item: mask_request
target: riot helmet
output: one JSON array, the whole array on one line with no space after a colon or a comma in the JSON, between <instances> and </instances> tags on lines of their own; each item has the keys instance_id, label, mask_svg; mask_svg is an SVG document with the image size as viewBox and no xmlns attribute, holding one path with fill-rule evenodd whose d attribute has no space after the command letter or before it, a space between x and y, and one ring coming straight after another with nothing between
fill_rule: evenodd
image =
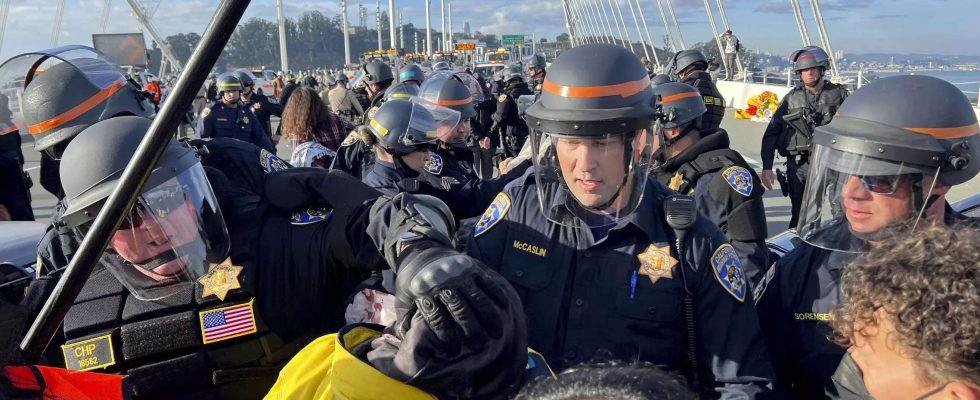
<instances>
[{"instance_id":1,"label":"riot helmet","mask_svg":"<svg viewBox=\"0 0 980 400\"><path fill-rule=\"evenodd\" d=\"M470 118L474 118L476 114L473 98L469 90L459 79L456 75L448 71L441 71L433 74L422 85L419 96L423 100L452 109L460 113L460 123L455 126L441 126L438 135L440 141L446 145L457 146L465 146L470 134Z\"/></svg>"},{"instance_id":2,"label":"riot helmet","mask_svg":"<svg viewBox=\"0 0 980 400\"><path fill-rule=\"evenodd\" d=\"M386 91L382 101L387 101L393 99L409 99L412 97L418 96L420 92L419 86L410 82L402 82L392 86Z\"/></svg>"},{"instance_id":3,"label":"riot helmet","mask_svg":"<svg viewBox=\"0 0 980 400\"><path fill-rule=\"evenodd\" d=\"M372 61L364 66L363 69L364 73L362 78L366 84L383 84L392 81L394 78L392 72L391 67L384 63L377 61Z\"/></svg>"},{"instance_id":4,"label":"riot helmet","mask_svg":"<svg viewBox=\"0 0 980 400\"><path fill-rule=\"evenodd\" d=\"M512 65L505 67L502 71L502 81L506 83L514 80L518 80L523 81L523 77L524 79L522 68L518 65Z\"/></svg>"},{"instance_id":5,"label":"riot helmet","mask_svg":"<svg viewBox=\"0 0 980 400\"><path fill-rule=\"evenodd\" d=\"M141 86L131 79L127 78L119 67L109 62L101 52L87 46L73 45L16 55L0 65L0 87L8 98L14 126L21 126L34 137L36 150L45 152L53 159L59 159L68 142L86 128L99 121L122 115L136 115L151 118L155 112Z\"/></svg>"},{"instance_id":6,"label":"riot helmet","mask_svg":"<svg viewBox=\"0 0 980 400\"><path fill-rule=\"evenodd\" d=\"M815 246L832 250L862 251L867 249L868 242L878 241L904 229L914 229L948 187L969 181L980 172L980 130L975 112L966 96L952 84L937 78L925 76L897 76L877 80L856 91L839 108L838 114L830 124L816 128L808 176L802 202L798 231L802 239Z\"/></svg>"},{"instance_id":7,"label":"riot helmet","mask_svg":"<svg viewBox=\"0 0 980 400\"><path fill-rule=\"evenodd\" d=\"M234 72L229 72L221 75L218 79L218 92L219 96L222 96L224 92L228 91L233 92L239 92L243 91L243 83Z\"/></svg>"},{"instance_id":8,"label":"riot helmet","mask_svg":"<svg viewBox=\"0 0 980 400\"><path fill-rule=\"evenodd\" d=\"M692 86L681 82L667 82L653 87L654 96L659 107L658 116L660 120L659 128L654 134L658 137L659 144L654 153L654 161L661 163L666 161L666 149L695 129L701 129L701 116L707 111L706 107L698 90ZM666 129L679 129L678 135L671 138L667 137Z\"/></svg>"},{"instance_id":9,"label":"riot helmet","mask_svg":"<svg viewBox=\"0 0 980 400\"><path fill-rule=\"evenodd\" d=\"M432 71L447 71L451 70L451 67L449 63L445 61L439 61L433 64L432 65Z\"/></svg>"},{"instance_id":10,"label":"riot helmet","mask_svg":"<svg viewBox=\"0 0 980 400\"><path fill-rule=\"evenodd\" d=\"M295 83L296 81L296 76L290 73L286 75L286 82L289 83Z\"/></svg>"},{"instance_id":11,"label":"riot helmet","mask_svg":"<svg viewBox=\"0 0 980 400\"><path fill-rule=\"evenodd\" d=\"M679 74L685 71L687 68L692 67L696 70L706 71L708 67L708 62L704 54L697 50L691 49L689 50L685 50L675 53L668 65L667 73L679 79L680 79Z\"/></svg>"},{"instance_id":12,"label":"riot helmet","mask_svg":"<svg viewBox=\"0 0 980 400\"><path fill-rule=\"evenodd\" d=\"M255 84L254 80L254 76L250 71L243 69L239 69L234 71L234 76L238 78L240 82L243 87L254 86Z\"/></svg>"},{"instance_id":13,"label":"riot helmet","mask_svg":"<svg viewBox=\"0 0 980 400\"><path fill-rule=\"evenodd\" d=\"M318 83L314 77L310 75L306 75L302 80L301 85L304 87L306 87L314 89L318 86Z\"/></svg>"},{"instance_id":14,"label":"riot helmet","mask_svg":"<svg viewBox=\"0 0 980 400\"><path fill-rule=\"evenodd\" d=\"M664 84L670 82L675 82L677 81L675 77L671 75L667 74L661 74L651 77L651 86L655 88L659 85Z\"/></svg>"},{"instance_id":15,"label":"riot helmet","mask_svg":"<svg viewBox=\"0 0 980 400\"><path fill-rule=\"evenodd\" d=\"M436 145L438 138L437 133L441 125L457 126L459 119L459 113L454 110L427 102L421 101L417 98L410 99L392 99L381 106L370 120L367 127L377 140L376 146L380 146L386 153L397 156L404 155Z\"/></svg>"},{"instance_id":16,"label":"riot helmet","mask_svg":"<svg viewBox=\"0 0 980 400\"><path fill-rule=\"evenodd\" d=\"M539 206L549 220L563 225L583 227L609 226L632 214L640 203L648 179L652 140L649 132L656 131L655 101L646 69L635 55L622 47L606 44L588 44L563 52L551 66L543 83L541 97L527 109L525 117L529 128Z\"/></svg>"},{"instance_id":17,"label":"riot helmet","mask_svg":"<svg viewBox=\"0 0 980 400\"><path fill-rule=\"evenodd\" d=\"M527 68L538 68L543 70L546 66L546 62L544 56L538 54L534 54L525 58L524 63Z\"/></svg>"},{"instance_id":18,"label":"riot helmet","mask_svg":"<svg viewBox=\"0 0 980 400\"><path fill-rule=\"evenodd\" d=\"M399 74L399 82L413 82L417 85L421 85L425 78L424 74L421 68L416 64L409 64L402 68Z\"/></svg>"},{"instance_id":19,"label":"riot helmet","mask_svg":"<svg viewBox=\"0 0 980 400\"><path fill-rule=\"evenodd\" d=\"M150 301L163 298L175 293L182 287L194 285L198 278L206 273L210 265L226 260L230 241L220 208L195 151L184 141L170 141L147 181L129 215L115 233L100 261L137 299ZM60 171L68 205L61 220L81 237L87 234L95 218L109 196L117 187L122 174L150 126L151 120L141 117L123 116L96 123L79 134L65 150Z\"/></svg>"}]
</instances>

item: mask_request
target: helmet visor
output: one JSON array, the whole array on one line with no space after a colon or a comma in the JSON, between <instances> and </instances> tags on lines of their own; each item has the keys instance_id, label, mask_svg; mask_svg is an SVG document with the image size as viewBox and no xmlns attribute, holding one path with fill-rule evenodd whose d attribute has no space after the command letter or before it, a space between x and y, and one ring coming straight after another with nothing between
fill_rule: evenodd
<instances>
[{"instance_id":1,"label":"helmet visor","mask_svg":"<svg viewBox=\"0 0 980 400\"><path fill-rule=\"evenodd\" d=\"M101 263L138 299L146 301L159 300L175 293L185 286L193 286L198 278L207 272L209 265L224 260L227 252L228 234L216 200L201 166L198 164L140 195L132 210L115 233L101 259ZM92 224L85 224L77 229L79 234L85 235Z\"/></svg>"},{"instance_id":2,"label":"helmet visor","mask_svg":"<svg viewBox=\"0 0 980 400\"><path fill-rule=\"evenodd\" d=\"M815 144L803 197L798 231L801 238L812 245L831 250L851 252L867 251L869 241L875 241L897 228L914 228L921 219L939 173L939 168L888 160L831 148L820 144Z\"/></svg>"},{"instance_id":3,"label":"helmet visor","mask_svg":"<svg viewBox=\"0 0 980 400\"><path fill-rule=\"evenodd\" d=\"M25 129L32 134L38 134L51 130L61 122L73 116L89 110L83 109L73 109L58 117L29 126L25 126L23 114L24 90L36 77L54 68L72 68L80 72L84 78L98 91L92 99L104 99L124 86L126 80L125 75L118 67L107 60L103 54L94 49L82 46L74 45L21 54L6 60L0 67L0 95L6 97L6 101L0 101L0 105L6 105L6 109L0 109L0 117L5 117L8 112L11 125L0 127L0 134L10 133L17 129ZM101 103L93 101L78 106L92 108ZM0 122L6 122L4 118L0 118Z\"/></svg>"},{"instance_id":4,"label":"helmet visor","mask_svg":"<svg viewBox=\"0 0 980 400\"><path fill-rule=\"evenodd\" d=\"M595 228L614 225L634 212L641 201L644 190L650 174L650 160L652 140L649 129L641 129L634 132L618 133L572 134L532 130L530 134L532 158L540 209L550 221L566 226Z\"/></svg>"},{"instance_id":5,"label":"helmet visor","mask_svg":"<svg viewBox=\"0 0 980 400\"><path fill-rule=\"evenodd\" d=\"M415 105L410 123L410 128L424 132L434 132L436 138L443 143L452 144L465 143L470 133L469 128L469 120L463 120L459 111L454 110L451 108L434 103L421 98L413 98L412 100ZM431 119L425 116L431 114Z\"/></svg>"}]
</instances>

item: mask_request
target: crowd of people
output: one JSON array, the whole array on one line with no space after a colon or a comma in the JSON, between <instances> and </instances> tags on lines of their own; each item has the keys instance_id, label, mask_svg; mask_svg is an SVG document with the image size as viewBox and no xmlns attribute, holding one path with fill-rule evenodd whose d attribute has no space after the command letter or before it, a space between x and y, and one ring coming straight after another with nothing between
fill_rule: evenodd
<instances>
[{"instance_id":1,"label":"crowd of people","mask_svg":"<svg viewBox=\"0 0 980 400\"><path fill-rule=\"evenodd\" d=\"M980 173L980 126L970 102L954 85L932 77L902 76L877 80L852 93L826 79L828 56L820 47L805 47L789 57L802 83L785 97L763 135L761 175L733 148L722 124L726 103L709 72L711 62L696 50L675 53L663 76L655 76L631 51L609 44L587 44L564 52L550 66L540 54L505 67L497 76L485 76L442 62L425 65L366 60L355 75L323 70L277 76L272 95L256 91L254 78L244 69L213 75L199 94L195 129L170 142L61 324L58 336L36 363L14 349L58 281L87 235L147 132L158 108L149 94L96 51L81 47L27 53L0 64L0 85L20 80L17 112L0 96L0 155L5 216L32 220L30 198L6 189L27 187L17 130L28 129L42 155L42 185L60 199L38 248L37 277L16 283L22 302L0 296L0 398L441 399L693 399L697 398L888 399L980 399L980 222L953 210L944 196ZM764 194L777 180L794 205L791 226L802 241L785 255L769 250ZM787 159L786 174L772 172L776 152ZM285 138L290 160L278 158L277 145Z\"/></svg>"}]
</instances>

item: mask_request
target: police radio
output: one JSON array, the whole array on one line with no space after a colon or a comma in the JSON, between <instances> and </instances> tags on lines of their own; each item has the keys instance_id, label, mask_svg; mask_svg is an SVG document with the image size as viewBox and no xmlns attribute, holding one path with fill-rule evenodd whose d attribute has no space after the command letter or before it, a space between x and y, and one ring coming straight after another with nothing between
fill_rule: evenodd
<instances>
[{"instance_id":1,"label":"police radio","mask_svg":"<svg viewBox=\"0 0 980 400\"><path fill-rule=\"evenodd\" d=\"M694 327L695 321L692 294L686 279L686 269L684 263L683 241L688 231L696 222L697 212L697 203L693 196L679 194L668 196L664 201L665 218L667 223L675 233L678 264L684 290L684 320L687 335L687 356L690 369L689 380L694 388L700 388L696 356L696 339Z\"/></svg>"}]
</instances>

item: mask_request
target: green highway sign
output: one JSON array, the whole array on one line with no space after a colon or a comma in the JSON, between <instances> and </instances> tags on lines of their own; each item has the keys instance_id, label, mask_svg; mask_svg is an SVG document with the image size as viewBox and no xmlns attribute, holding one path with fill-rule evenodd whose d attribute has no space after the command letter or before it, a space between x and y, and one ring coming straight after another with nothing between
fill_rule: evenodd
<instances>
[{"instance_id":1,"label":"green highway sign","mask_svg":"<svg viewBox=\"0 0 980 400\"><path fill-rule=\"evenodd\" d=\"M502 35L502 45L505 46L522 45L525 37L524 35Z\"/></svg>"}]
</instances>

